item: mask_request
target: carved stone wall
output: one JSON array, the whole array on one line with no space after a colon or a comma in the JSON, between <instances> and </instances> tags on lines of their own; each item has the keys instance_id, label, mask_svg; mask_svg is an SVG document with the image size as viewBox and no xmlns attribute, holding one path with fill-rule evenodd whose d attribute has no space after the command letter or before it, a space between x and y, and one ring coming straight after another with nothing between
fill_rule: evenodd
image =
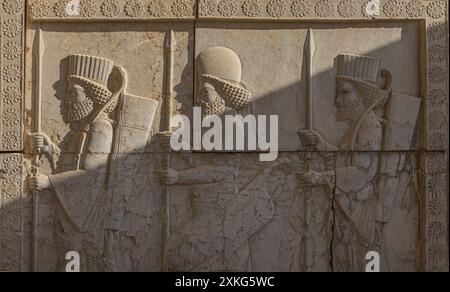
<instances>
[{"instance_id":1,"label":"carved stone wall","mask_svg":"<svg viewBox=\"0 0 450 292\"><path fill-rule=\"evenodd\" d=\"M0 261L0 271L17 271L21 270L22 254L22 242L24 238L22 201L23 197L22 183L23 163L22 155L23 143L22 135L24 118L23 111L24 100L23 96L24 76L23 68L24 52L24 20L25 2L20 0L2 1L0 9L0 32L0 88L1 92L0 109L0 184L1 188L0 195L0 248L1 252Z\"/></svg>"},{"instance_id":2,"label":"carved stone wall","mask_svg":"<svg viewBox=\"0 0 450 292\"><path fill-rule=\"evenodd\" d=\"M448 229L448 159L449 129L448 2L440 0L27 0L0 0L0 271L62 271L65 266L65 255L69 250L81 253L84 271L364 271L365 253L374 250L381 254L383 271L448 271L449 238ZM275 163L261 162L258 151L200 151L168 153L168 118L180 113L192 118L194 105L213 114L277 115L279 119L279 155ZM42 155L36 155L35 144L41 143ZM39 130L46 135L29 136Z\"/></svg>"}]
</instances>

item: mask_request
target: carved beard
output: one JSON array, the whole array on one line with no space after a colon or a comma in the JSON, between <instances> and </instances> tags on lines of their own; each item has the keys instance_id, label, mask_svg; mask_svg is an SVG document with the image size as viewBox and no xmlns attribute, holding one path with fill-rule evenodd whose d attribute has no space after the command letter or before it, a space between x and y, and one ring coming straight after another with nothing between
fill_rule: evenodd
<instances>
[{"instance_id":1,"label":"carved beard","mask_svg":"<svg viewBox=\"0 0 450 292\"><path fill-rule=\"evenodd\" d=\"M217 116L222 116L224 113L226 109L225 102L220 96L216 96L213 100L215 101L211 102L207 102L202 100L200 102L200 106L202 110L202 118L206 118L206 117L214 115Z\"/></svg>"},{"instance_id":2,"label":"carved beard","mask_svg":"<svg viewBox=\"0 0 450 292\"><path fill-rule=\"evenodd\" d=\"M239 84L234 84L233 82L209 75L203 75L203 78L213 85L217 93L224 101L227 107L231 108L238 111L246 107L250 103L251 97L251 92L243 82Z\"/></svg>"},{"instance_id":3,"label":"carved beard","mask_svg":"<svg viewBox=\"0 0 450 292\"><path fill-rule=\"evenodd\" d=\"M83 102L79 103L75 103L71 101L68 102L67 122L70 123L79 121L85 118L90 115L94 108L94 104L92 100L88 98L86 98Z\"/></svg>"},{"instance_id":4,"label":"carved beard","mask_svg":"<svg viewBox=\"0 0 450 292\"><path fill-rule=\"evenodd\" d=\"M231 83L224 83L222 87L222 91L221 94L222 94L227 105L228 106L236 110L239 110L244 108L250 103L251 97L251 93L248 89L235 85Z\"/></svg>"},{"instance_id":5,"label":"carved beard","mask_svg":"<svg viewBox=\"0 0 450 292\"><path fill-rule=\"evenodd\" d=\"M342 122L350 120L356 118L363 110L363 104L362 99L358 97L352 104L344 105L337 105L337 120L338 122Z\"/></svg>"}]
</instances>

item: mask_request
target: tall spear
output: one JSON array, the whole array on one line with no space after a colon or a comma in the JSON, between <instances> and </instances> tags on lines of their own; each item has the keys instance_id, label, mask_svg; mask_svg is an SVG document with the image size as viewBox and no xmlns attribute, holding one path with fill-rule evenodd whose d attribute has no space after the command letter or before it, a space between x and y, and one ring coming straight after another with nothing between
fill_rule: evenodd
<instances>
[{"instance_id":1,"label":"tall spear","mask_svg":"<svg viewBox=\"0 0 450 292\"><path fill-rule=\"evenodd\" d=\"M308 130L314 130L314 115L313 92L313 62L316 49L313 31L310 27L308 31L305 50L307 70L307 92L306 105L307 127ZM309 252L310 234L311 229L310 224L311 217L310 213L311 205L311 194L312 190L309 187L305 189L304 200L304 220L305 224L304 249L304 271L310 271L312 270ZM304 161L304 172L308 173L311 169L313 145L306 145Z\"/></svg>"},{"instance_id":2,"label":"tall spear","mask_svg":"<svg viewBox=\"0 0 450 292\"><path fill-rule=\"evenodd\" d=\"M173 105L174 101L173 88L174 54L176 49L176 41L173 29L171 29L169 34L166 36L165 47L167 54L167 67L168 69L166 78L167 82L165 96L166 117L165 124L165 131L166 139L171 136L172 128L171 121L173 113ZM169 184L165 184L164 188L163 197L164 222L163 223L163 270L168 272L167 259L167 244L170 237L170 188ZM170 170L170 146L167 150L165 161L165 169Z\"/></svg>"},{"instance_id":3,"label":"tall spear","mask_svg":"<svg viewBox=\"0 0 450 292\"><path fill-rule=\"evenodd\" d=\"M36 62L36 79L35 96L33 104L35 118L33 128L33 133L41 133L42 129L41 123L42 107L42 70L43 58L45 50L45 44L43 38L43 34L40 25L38 25L35 40L34 51L34 55ZM32 198L33 202L32 211L32 266L31 268L34 273L38 271L38 217L38 191L33 189ZM36 153L33 161L32 172L35 177L39 177L39 169L41 164L40 159L40 153Z\"/></svg>"}]
</instances>

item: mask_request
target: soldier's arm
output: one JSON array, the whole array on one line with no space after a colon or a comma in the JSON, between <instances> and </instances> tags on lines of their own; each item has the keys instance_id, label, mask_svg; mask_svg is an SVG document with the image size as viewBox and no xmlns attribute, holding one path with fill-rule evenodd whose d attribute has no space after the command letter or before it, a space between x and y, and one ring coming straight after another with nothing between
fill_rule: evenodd
<instances>
[{"instance_id":1,"label":"soldier's arm","mask_svg":"<svg viewBox=\"0 0 450 292\"><path fill-rule=\"evenodd\" d=\"M362 125L356 141L355 150L360 152L352 153L351 166L336 169L336 187L344 193L356 193L363 190L368 183L372 182L377 174L378 168L378 157L380 154L376 152L382 149L382 132L383 134L381 123L373 118Z\"/></svg>"},{"instance_id":2,"label":"soldier's arm","mask_svg":"<svg viewBox=\"0 0 450 292\"><path fill-rule=\"evenodd\" d=\"M81 170L77 170L65 172L55 175L49 177L52 189L69 219L80 229L87 215L87 210L89 210L98 195L99 182L96 175L103 173L107 168L108 158L110 154L111 150L113 135L113 128L110 122L103 120L98 120L91 128L87 138L86 142Z\"/></svg>"},{"instance_id":3,"label":"soldier's arm","mask_svg":"<svg viewBox=\"0 0 450 292\"><path fill-rule=\"evenodd\" d=\"M85 170L95 170L107 166L108 159L112 149L113 135L113 128L112 124L108 121L104 119L100 119L93 124L89 132L87 139L87 143L85 146L85 152L86 154L83 160L82 167Z\"/></svg>"},{"instance_id":4,"label":"soldier's arm","mask_svg":"<svg viewBox=\"0 0 450 292\"><path fill-rule=\"evenodd\" d=\"M369 182L370 183L375 178L377 171L377 162L378 160L377 153L357 153L353 155L352 162L351 166L347 167L338 168L335 170L336 180L336 188L344 193L349 194L354 194L359 192L363 190Z\"/></svg>"}]
</instances>

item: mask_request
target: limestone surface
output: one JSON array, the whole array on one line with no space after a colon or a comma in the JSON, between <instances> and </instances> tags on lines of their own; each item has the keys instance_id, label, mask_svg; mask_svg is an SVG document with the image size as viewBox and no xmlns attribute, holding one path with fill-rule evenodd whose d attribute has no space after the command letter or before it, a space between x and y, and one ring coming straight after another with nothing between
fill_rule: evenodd
<instances>
[{"instance_id":1,"label":"limestone surface","mask_svg":"<svg viewBox=\"0 0 450 292\"><path fill-rule=\"evenodd\" d=\"M377 252L382 272L448 271L448 119L448 2L440 0L85 0L3 0L0 9L0 271L67 271L67 253L80 254L79 271L95 272L366 272L368 253ZM198 148L196 137L204 138L209 129L195 130L196 109L201 109L200 121L225 125L227 118L248 121L240 140L230 142L232 149ZM174 151L170 145L180 127L171 120L180 115L192 122L191 137L182 151ZM263 162L264 147L240 142L254 136L260 142L276 136L276 160ZM257 117L277 117L276 128L264 127ZM213 136L228 141L226 131Z\"/></svg>"}]
</instances>

